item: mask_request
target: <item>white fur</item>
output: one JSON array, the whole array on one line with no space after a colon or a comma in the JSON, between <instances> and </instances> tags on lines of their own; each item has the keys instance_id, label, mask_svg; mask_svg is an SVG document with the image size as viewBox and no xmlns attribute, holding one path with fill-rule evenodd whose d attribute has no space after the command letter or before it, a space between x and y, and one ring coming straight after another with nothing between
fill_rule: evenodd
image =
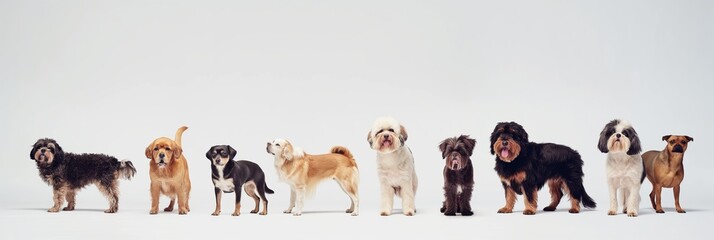
<instances>
[{"instance_id":1,"label":"white fur","mask_svg":"<svg viewBox=\"0 0 714 240\"><path fill-rule=\"evenodd\" d=\"M232 178L224 178L223 169L225 168L225 164L223 165L217 165L213 164L217 169L218 175L218 179L213 179L214 186L225 192L231 192L235 191L235 189L234 182Z\"/></svg>"},{"instance_id":2,"label":"white fur","mask_svg":"<svg viewBox=\"0 0 714 240\"><path fill-rule=\"evenodd\" d=\"M405 215L414 215L415 211L415 194L417 189L418 183L414 165L414 159L410 149L399 140L402 134L407 134L401 132L401 126L397 121L392 118L381 118L376 120L367 138L372 142L371 147L377 151L378 175L380 180L381 194L380 215L390 215L392 211L394 196L396 195L402 198L402 210ZM389 135L393 142L392 147L384 149L380 147L384 135ZM386 131L391 128L395 132ZM380 133L377 133L381 130L385 130Z\"/></svg>"},{"instance_id":3,"label":"white fur","mask_svg":"<svg viewBox=\"0 0 714 240\"><path fill-rule=\"evenodd\" d=\"M624 129L631 128L631 125L625 121L621 121L615 128L615 133L608 137L607 148L608 148L606 168L610 199L610 208L607 214L612 215L617 214L617 208L618 204L617 197L617 192L619 188L622 199L623 211L626 211L628 215L633 217L638 215L640 199L640 190L641 184L640 179L643 172L643 167L641 154L627 155L627 152L630 147L631 140L622 133ZM617 133L622 134L619 145L615 143Z\"/></svg>"}]
</instances>

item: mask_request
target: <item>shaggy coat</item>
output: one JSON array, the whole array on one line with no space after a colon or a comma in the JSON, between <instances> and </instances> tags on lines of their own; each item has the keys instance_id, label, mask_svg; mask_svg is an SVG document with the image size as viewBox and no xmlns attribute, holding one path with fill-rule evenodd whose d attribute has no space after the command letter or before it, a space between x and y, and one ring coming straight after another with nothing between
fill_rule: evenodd
<instances>
[{"instance_id":1,"label":"shaggy coat","mask_svg":"<svg viewBox=\"0 0 714 240\"><path fill-rule=\"evenodd\" d=\"M468 216L473 215L470 204L471 197L474 183L472 162L470 158L473 152L476 141L470 138L466 135L460 135L462 136L445 139L439 146L442 153L442 159L445 160L445 166L443 170L444 182L444 192L445 200L440 210L444 215L451 216L455 215L459 213L464 216Z\"/></svg>"}]
</instances>

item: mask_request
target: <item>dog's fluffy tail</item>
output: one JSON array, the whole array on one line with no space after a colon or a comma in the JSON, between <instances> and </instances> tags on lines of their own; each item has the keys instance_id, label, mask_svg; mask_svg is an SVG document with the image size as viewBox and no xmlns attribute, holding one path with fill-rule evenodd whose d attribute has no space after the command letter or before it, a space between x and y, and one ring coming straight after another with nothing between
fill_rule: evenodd
<instances>
[{"instance_id":1,"label":"dog's fluffy tail","mask_svg":"<svg viewBox=\"0 0 714 240\"><path fill-rule=\"evenodd\" d=\"M125 161L119 161L120 165L118 169L119 174L121 178L129 180L135 175L136 171L135 167L131 161L123 160Z\"/></svg>"},{"instance_id":2,"label":"dog's fluffy tail","mask_svg":"<svg viewBox=\"0 0 714 240\"><path fill-rule=\"evenodd\" d=\"M585 207L590 208L596 208L596 204L592 198L586 193L584 187L582 190L582 196L581 201Z\"/></svg>"},{"instance_id":3,"label":"dog's fluffy tail","mask_svg":"<svg viewBox=\"0 0 714 240\"><path fill-rule=\"evenodd\" d=\"M182 140L181 142L183 132L189 128L186 126L181 126L177 131L175 135L175 142L180 146L182 146Z\"/></svg>"},{"instance_id":4,"label":"dog's fluffy tail","mask_svg":"<svg viewBox=\"0 0 714 240\"><path fill-rule=\"evenodd\" d=\"M341 146L335 146L331 148L330 152L332 153L344 155L346 157L350 159L354 166L356 166L356 163L353 156L349 150L345 147Z\"/></svg>"},{"instance_id":5,"label":"dog's fluffy tail","mask_svg":"<svg viewBox=\"0 0 714 240\"><path fill-rule=\"evenodd\" d=\"M646 178L646 174L645 163L643 159L642 163L643 167L642 170L644 171L642 171L640 183L642 184L645 178Z\"/></svg>"}]
</instances>

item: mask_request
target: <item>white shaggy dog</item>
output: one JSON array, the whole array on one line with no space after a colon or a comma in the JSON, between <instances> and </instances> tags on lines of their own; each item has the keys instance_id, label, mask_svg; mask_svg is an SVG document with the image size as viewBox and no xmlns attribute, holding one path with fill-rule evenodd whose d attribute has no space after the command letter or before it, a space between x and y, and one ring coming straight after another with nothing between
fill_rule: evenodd
<instances>
[{"instance_id":1,"label":"white shaggy dog","mask_svg":"<svg viewBox=\"0 0 714 240\"><path fill-rule=\"evenodd\" d=\"M623 213L627 213L628 217L636 217L638 214L640 199L640 191L641 183L644 177L643 164L641 154L640 140L636 132L629 122L616 119L608 123L601 132L598 147L600 151L607 154L607 163L606 168L610 199L610 208L607 215L616 215L618 202L617 199L617 190L620 189L620 194L622 198L623 208Z\"/></svg>"},{"instance_id":2,"label":"white shaggy dog","mask_svg":"<svg viewBox=\"0 0 714 240\"><path fill-rule=\"evenodd\" d=\"M371 148L377 151L378 172L381 188L381 194L380 215L385 216L391 215L395 195L402 198L402 210L404 215L412 216L416 213L415 204L415 195L417 188L417 178L414 166L414 160L410 149L404 144L408 136L405 128L394 119L387 117L382 117L375 121L372 128L368 134L368 141Z\"/></svg>"}]
</instances>

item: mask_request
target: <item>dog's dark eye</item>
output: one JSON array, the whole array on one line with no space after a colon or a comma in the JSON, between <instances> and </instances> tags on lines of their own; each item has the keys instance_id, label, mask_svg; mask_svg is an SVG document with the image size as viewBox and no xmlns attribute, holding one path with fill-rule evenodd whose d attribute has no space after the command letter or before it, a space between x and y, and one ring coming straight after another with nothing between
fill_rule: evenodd
<instances>
[{"instance_id":1,"label":"dog's dark eye","mask_svg":"<svg viewBox=\"0 0 714 240\"><path fill-rule=\"evenodd\" d=\"M389 132L395 132L394 129L390 129L392 128L388 129Z\"/></svg>"},{"instance_id":2,"label":"dog's dark eye","mask_svg":"<svg viewBox=\"0 0 714 240\"><path fill-rule=\"evenodd\" d=\"M274 145L279 146L281 145L276 143L276 144Z\"/></svg>"},{"instance_id":3,"label":"dog's dark eye","mask_svg":"<svg viewBox=\"0 0 714 240\"><path fill-rule=\"evenodd\" d=\"M383 132L385 130L379 130L379 132L378 130L376 134L379 134Z\"/></svg>"},{"instance_id":4,"label":"dog's dark eye","mask_svg":"<svg viewBox=\"0 0 714 240\"><path fill-rule=\"evenodd\" d=\"M172 151L171 150L169 147L166 147L167 152L168 151Z\"/></svg>"},{"instance_id":5,"label":"dog's dark eye","mask_svg":"<svg viewBox=\"0 0 714 240\"><path fill-rule=\"evenodd\" d=\"M156 147L152 150L157 151L159 150L158 147Z\"/></svg>"},{"instance_id":6,"label":"dog's dark eye","mask_svg":"<svg viewBox=\"0 0 714 240\"><path fill-rule=\"evenodd\" d=\"M686 144L687 142L683 140L682 142L681 140L681 144Z\"/></svg>"},{"instance_id":7,"label":"dog's dark eye","mask_svg":"<svg viewBox=\"0 0 714 240\"><path fill-rule=\"evenodd\" d=\"M675 142L676 141L672 140L671 139L670 144L675 144Z\"/></svg>"}]
</instances>

